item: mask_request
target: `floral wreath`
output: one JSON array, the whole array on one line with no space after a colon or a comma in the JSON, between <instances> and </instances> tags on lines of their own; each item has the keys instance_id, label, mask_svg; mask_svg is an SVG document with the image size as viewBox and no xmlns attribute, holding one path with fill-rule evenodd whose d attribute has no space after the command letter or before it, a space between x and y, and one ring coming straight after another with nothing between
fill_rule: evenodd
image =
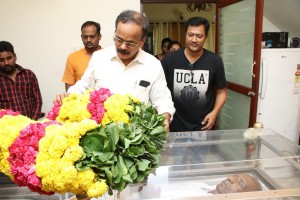
<instances>
[{"instance_id":1,"label":"floral wreath","mask_svg":"<svg viewBox=\"0 0 300 200\"><path fill-rule=\"evenodd\" d=\"M136 98L127 95L113 94L107 89L103 88L97 90L90 90L82 94L71 94L60 103L56 102L43 121L34 121L11 110L0 110L0 138L2 142L0 146L0 171L7 175L19 186L26 186L32 191L47 195L70 192L77 194L85 193L90 197L100 197L108 190L111 195L113 190L122 191L128 184L142 182L150 173L152 168L158 167L159 151L163 148L163 144L166 140L166 131L164 125L164 115L158 115L156 110L152 105L141 102Z\"/></svg>"}]
</instances>

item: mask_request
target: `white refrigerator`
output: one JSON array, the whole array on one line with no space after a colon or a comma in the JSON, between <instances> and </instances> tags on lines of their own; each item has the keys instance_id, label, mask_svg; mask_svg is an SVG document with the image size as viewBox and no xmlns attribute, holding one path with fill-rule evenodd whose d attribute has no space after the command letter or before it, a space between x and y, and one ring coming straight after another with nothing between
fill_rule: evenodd
<instances>
[{"instance_id":1,"label":"white refrigerator","mask_svg":"<svg viewBox=\"0 0 300 200\"><path fill-rule=\"evenodd\" d=\"M261 60L261 67L258 99L257 122L262 122L265 128L269 128L298 144L300 131L300 57L300 48L283 48L281 49L262 49Z\"/></svg>"}]
</instances>

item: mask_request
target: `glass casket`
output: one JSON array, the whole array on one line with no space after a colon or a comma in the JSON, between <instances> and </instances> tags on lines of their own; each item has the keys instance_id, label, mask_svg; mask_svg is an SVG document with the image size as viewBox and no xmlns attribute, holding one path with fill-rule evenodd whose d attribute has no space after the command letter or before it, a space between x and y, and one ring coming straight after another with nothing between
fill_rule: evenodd
<instances>
[{"instance_id":1,"label":"glass casket","mask_svg":"<svg viewBox=\"0 0 300 200\"><path fill-rule=\"evenodd\" d=\"M121 199L128 199L132 200L137 199L300 199L300 147L278 134L269 129L249 129L245 130L225 130L193 132L175 132L169 134L168 141L165 145L165 151L161 152L160 167L153 172L143 184L131 185L121 192ZM260 181L263 191L212 195L206 192L214 187L223 180L232 175L241 173L248 173L256 177Z\"/></svg>"}]
</instances>

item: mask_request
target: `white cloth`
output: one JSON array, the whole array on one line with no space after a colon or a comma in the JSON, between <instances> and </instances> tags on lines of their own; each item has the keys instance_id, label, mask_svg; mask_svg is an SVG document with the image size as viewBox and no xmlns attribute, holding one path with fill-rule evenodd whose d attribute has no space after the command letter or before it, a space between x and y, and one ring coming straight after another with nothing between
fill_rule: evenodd
<instances>
[{"instance_id":1,"label":"white cloth","mask_svg":"<svg viewBox=\"0 0 300 200\"><path fill-rule=\"evenodd\" d=\"M205 183L204 183L197 181L192 181L188 182L182 181L184 182L171 183L173 182L165 183L156 183L144 185L141 189L141 187L137 188L130 188L130 194L127 194L128 198L126 198L126 200L128 199L132 200L147 199L169 199L167 200L179 198L195 197L208 196L213 195L207 191L209 191L215 188L215 186L210 186Z\"/></svg>"},{"instance_id":2,"label":"white cloth","mask_svg":"<svg viewBox=\"0 0 300 200\"><path fill-rule=\"evenodd\" d=\"M175 110L170 91L168 89L163 69L159 60L153 56L140 49L136 57L129 65L125 66L119 58L118 58L115 47L110 47L102 50L94 52L87 69L81 79L76 84L69 88L68 93L83 93L88 89L108 88L112 93L129 94L138 98L145 103L149 102L154 105L160 115L168 111L173 117Z\"/></svg>"}]
</instances>

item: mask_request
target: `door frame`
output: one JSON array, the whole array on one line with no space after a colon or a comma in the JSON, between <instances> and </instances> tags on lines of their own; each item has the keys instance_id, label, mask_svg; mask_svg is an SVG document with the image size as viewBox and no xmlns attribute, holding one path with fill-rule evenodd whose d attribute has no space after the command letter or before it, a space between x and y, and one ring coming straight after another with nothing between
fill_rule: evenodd
<instances>
[{"instance_id":1,"label":"door frame","mask_svg":"<svg viewBox=\"0 0 300 200\"><path fill-rule=\"evenodd\" d=\"M255 22L254 33L254 38L253 59L253 63L256 62L253 66L252 73L252 83L251 88L241 85L228 81L228 86L227 88L233 91L251 97L250 106L250 113L248 127L252 127L256 121L258 101L260 70L261 46L262 36L263 11L264 9L264 0L256 0ZM219 41L220 33L219 26L220 12L221 8L240 1L242 0L219 0L216 4L216 45L215 49L217 54L219 54ZM250 95L254 93L254 96Z\"/></svg>"}]
</instances>

